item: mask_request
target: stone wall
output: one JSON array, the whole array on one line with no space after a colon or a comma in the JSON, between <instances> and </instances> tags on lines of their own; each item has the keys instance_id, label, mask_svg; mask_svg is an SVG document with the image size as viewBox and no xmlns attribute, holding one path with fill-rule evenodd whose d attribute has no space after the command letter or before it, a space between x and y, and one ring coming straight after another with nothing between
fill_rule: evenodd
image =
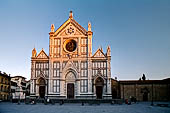
<instances>
[{"instance_id":1,"label":"stone wall","mask_svg":"<svg viewBox=\"0 0 170 113\"><path fill-rule=\"evenodd\" d=\"M138 80L134 81L130 80L124 81L118 81L112 80L112 96L114 95L113 92L113 90L117 89L117 98L125 99L136 98L137 101L152 101L153 98L153 101L170 101L170 79L165 79L163 80Z\"/></svg>"}]
</instances>

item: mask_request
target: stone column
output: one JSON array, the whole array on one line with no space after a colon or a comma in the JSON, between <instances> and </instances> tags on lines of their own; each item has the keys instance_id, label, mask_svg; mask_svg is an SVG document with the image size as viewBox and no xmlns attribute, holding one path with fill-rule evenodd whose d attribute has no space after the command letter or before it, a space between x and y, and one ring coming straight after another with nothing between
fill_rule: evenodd
<instances>
[{"instance_id":1,"label":"stone column","mask_svg":"<svg viewBox=\"0 0 170 113\"><path fill-rule=\"evenodd\" d=\"M90 58L88 61L88 93L92 94L92 62Z\"/></svg>"},{"instance_id":2,"label":"stone column","mask_svg":"<svg viewBox=\"0 0 170 113\"><path fill-rule=\"evenodd\" d=\"M62 59L63 55L63 37L61 37L61 46L60 47L61 53L60 54Z\"/></svg>"},{"instance_id":3,"label":"stone column","mask_svg":"<svg viewBox=\"0 0 170 113\"><path fill-rule=\"evenodd\" d=\"M78 55L80 58L81 52L81 37L78 37Z\"/></svg>"},{"instance_id":4,"label":"stone column","mask_svg":"<svg viewBox=\"0 0 170 113\"><path fill-rule=\"evenodd\" d=\"M108 58L107 63L107 94L111 94L111 64L110 66L111 61L110 58Z\"/></svg>"},{"instance_id":5,"label":"stone column","mask_svg":"<svg viewBox=\"0 0 170 113\"><path fill-rule=\"evenodd\" d=\"M36 96L39 96L39 87L40 86L36 85Z\"/></svg>"},{"instance_id":6,"label":"stone column","mask_svg":"<svg viewBox=\"0 0 170 113\"><path fill-rule=\"evenodd\" d=\"M48 87L49 91L48 89L50 95L52 92L52 84L53 70L53 63L51 57L49 60L49 83Z\"/></svg>"},{"instance_id":7,"label":"stone column","mask_svg":"<svg viewBox=\"0 0 170 113\"><path fill-rule=\"evenodd\" d=\"M77 83L77 95L80 96L80 80L78 80Z\"/></svg>"},{"instance_id":8,"label":"stone column","mask_svg":"<svg viewBox=\"0 0 170 113\"><path fill-rule=\"evenodd\" d=\"M64 93L64 81L62 80L60 80L60 95L62 95L63 97Z\"/></svg>"}]
</instances>

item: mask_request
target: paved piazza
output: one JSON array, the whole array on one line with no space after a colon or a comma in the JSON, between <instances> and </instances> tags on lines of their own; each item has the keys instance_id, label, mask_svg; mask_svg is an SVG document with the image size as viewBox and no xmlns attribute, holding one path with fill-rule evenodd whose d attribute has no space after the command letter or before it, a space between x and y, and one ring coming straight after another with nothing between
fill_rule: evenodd
<instances>
[{"instance_id":1,"label":"paved piazza","mask_svg":"<svg viewBox=\"0 0 170 113\"><path fill-rule=\"evenodd\" d=\"M2 102L1 104L0 102L0 113L170 113L170 107L166 107L150 106L150 103L140 103L129 105L124 105L126 104L121 105L99 104L101 105L90 105L86 104L83 106L80 105L82 104L68 104L60 105L57 103L54 105L50 105L52 104L45 105L41 103L39 103L35 105L27 105L23 103L22 103L19 105L18 105L15 103ZM170 106L170 103L168 103L169 104Z\"/></svg>"}]
</instances>

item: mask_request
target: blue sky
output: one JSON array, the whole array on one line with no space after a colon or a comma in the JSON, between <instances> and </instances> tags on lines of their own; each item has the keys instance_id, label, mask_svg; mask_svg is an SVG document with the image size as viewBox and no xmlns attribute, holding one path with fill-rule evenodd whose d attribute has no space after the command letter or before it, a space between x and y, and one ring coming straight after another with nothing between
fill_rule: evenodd
<instances>
[{"instance_id":1,"label":"blue sky","mask_svg":"<svg viewBox=\"0 0 170 113\"><path fill-rule=\"evenodd\" d=\"M89 20L92 24L93 38L93 54L101 45L105 53L107 45L111 45L111 50L112 60L111 65L112 77L118 77L119 80L130 79L139 79L142 75L144 73L148 79L162 79L170 77L170 0L85 0L60 0L62 1L54 0L0 0L0 53L0 70L14 76L19 75L24 76L29 79L30 78L31 52L34 47L38 50L38 53L43 47L47 54L49 53L49 34L51 24L55 24L55 28L57 28L61 25L68 19L70 10L72 10L75 20L86 29Z\"/></svg>"}]
</instances>

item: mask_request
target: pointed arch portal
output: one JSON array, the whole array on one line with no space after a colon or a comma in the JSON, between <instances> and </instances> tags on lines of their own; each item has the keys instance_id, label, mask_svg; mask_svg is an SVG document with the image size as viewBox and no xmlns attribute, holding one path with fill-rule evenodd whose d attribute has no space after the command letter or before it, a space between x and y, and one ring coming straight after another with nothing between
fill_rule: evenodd
<instances>
[{"instance_id":1,"label":"pointed arch portal","mask_svg":"<svg viewBox=\"0 0 170 113\"><path fill-rule=\"evenodd\" d=\"M100 77L98 77L95 82L96 88L96 98L98 99L102 99L103 92L104 80Z\"/></svg>"},{"instance_id":2,"label":"pointed arch portal","mask_svg":"<svg viewBox=\"0 0 170 113\"><path fill-rule=\"evenodd\" d=\"M75 90L75 87L74 86L76 77L75 79L75 75L74 72L70 71L71 72L68 72L66 76L67 88L67 99L74 99L74 98L75 92L74 94Z\"/></svg>"},{"instance_id":3,"label":"pointed arch portal","mask_svg":"<svg viewBox=\"0 0 170 113\"><path fill-rule=\"evenodd\" d=\"M45 94L45 79L41 77L41 78L38 79L39 90L39 94L40 98L44 98Z\"/></svg>"}]
</instances>

